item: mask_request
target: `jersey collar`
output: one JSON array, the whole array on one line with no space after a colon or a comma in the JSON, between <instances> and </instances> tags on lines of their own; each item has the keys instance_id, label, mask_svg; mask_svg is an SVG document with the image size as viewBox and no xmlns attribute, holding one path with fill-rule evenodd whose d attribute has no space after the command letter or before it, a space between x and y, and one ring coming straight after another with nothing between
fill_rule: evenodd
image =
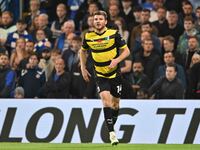
<instances>
[{"instance_id":1,"label":"jersey collar","mask_svg":"<svg viewBox=\"0 0 200 150\"><path fill-rule=\"evenodd\" d=\"M107 27L105 27L102 31L102 33L97 32L97 30L95 28L94 31L97 35L102 35L107 31Z\"/></svg>"}]
</instances>

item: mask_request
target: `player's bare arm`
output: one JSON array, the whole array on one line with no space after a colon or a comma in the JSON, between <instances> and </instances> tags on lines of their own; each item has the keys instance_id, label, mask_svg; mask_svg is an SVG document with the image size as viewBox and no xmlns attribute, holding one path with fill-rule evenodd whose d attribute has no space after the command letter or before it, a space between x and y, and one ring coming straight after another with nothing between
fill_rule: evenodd
<instances>
[{"instance_id":1,"label":"player's bare arm","mask_svg":"<svg viewBox=\"0 0 200 150\"><path fill-rule=\"evenodd\" d=\"M109 66L111 68L113 68L117 66L118 64L119 63L123 60L130 55L130 51L128 47L126 47L122 49L122 53L116 58L112 60Z\"/></svg>"},{"instance_id":2,"label":"player's bare arm","mask_svg":"<svg viewBox=\"0 0 200 150\"><path fill-rule=\"evenodd\" d=\"M87 52L81 49L80 51L80 55L81 69L82 75L85 81L88 82L89 82L91 75L86 68L87 54Z\"/></svg>"}]
</instances>

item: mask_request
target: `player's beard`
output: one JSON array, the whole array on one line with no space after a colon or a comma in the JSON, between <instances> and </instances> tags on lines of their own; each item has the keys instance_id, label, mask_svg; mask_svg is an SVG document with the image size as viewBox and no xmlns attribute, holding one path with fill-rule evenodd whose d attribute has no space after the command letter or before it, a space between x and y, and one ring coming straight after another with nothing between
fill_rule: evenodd
<instances>
[{"instance_id":1,"label":"player's beard","mask_svg":"<svg viewBox=\"0 0 200 150\"><path fill-rule=\"evenodd\" d=\"M102 31L105 27L105 26L101 24L102 25L95 25L96 30L98 31Z\"/></svg>"}]
</instances>

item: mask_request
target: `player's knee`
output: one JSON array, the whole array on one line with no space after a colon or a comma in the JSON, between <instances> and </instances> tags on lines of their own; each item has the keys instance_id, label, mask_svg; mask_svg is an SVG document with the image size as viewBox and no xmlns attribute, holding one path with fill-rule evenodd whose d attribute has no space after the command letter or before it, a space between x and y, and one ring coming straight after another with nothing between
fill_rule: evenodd
<instances>
[{"instance_id":1,"label":"player's knee","mask_svg":"<svg viewBox=\"0 0 200 150\"><path fill-rule=\"evenodd\" d=\"M100 96L102 100L104 107L111 107L112 106L112 102L110 94L107 92L104 92L100 93Z\"/></svg>"},{"instance_id":2,"label":"player's knee","mask_svg":"<svg viewBox=\"0 0 200 150\"><path fill-rule=\"evenodd\" d=\"M119 101L115 102L113 102L113 109L119 109Z\"/></svg>"}]
</instances>

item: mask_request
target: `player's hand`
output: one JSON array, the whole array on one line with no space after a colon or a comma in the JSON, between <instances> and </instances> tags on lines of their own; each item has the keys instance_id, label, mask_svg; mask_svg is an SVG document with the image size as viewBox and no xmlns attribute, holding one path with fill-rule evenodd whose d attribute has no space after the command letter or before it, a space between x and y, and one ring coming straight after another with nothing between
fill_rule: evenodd
<instances>
[{"instance_id":1,"label":"player's hand","mask_svg":"<svg viewBox=\"0 0 200 150\"><path fill-rule=\"evenodd\" d=\"M90 81L91 74L89 73L87 69L83 68L81 68L82 75L85 81L88 82Z\"/></svg>"},{"instance_id":2,"label":"player's hand","mask_svg":"<svg viewBox=\"0 0 200 150\"><path fill-rule=\"evenodd\" d=\"M110 64L109 67L110 68L112 69L113 68L117 66L119 62L118 61L117 59L112 59Z\"/></svg>"}]
</instances>

